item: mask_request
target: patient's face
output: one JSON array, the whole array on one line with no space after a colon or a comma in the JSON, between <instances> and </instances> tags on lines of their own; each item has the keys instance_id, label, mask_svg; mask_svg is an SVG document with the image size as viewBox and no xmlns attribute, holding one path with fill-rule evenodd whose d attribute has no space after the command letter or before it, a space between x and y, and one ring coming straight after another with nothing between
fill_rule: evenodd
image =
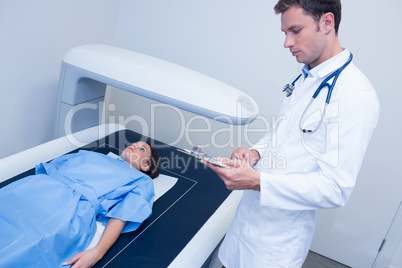
<instances>
[{"instance_id":1,"label":"patient's face","mask_svg":"<svg viewBox=\"0 0 402 268\"><path fill-rule=\"evenodd\" d=\"M147 171L149 168L149 164L148 164L151 157L151 149L149 145L147 143L143 142L136 142L126 148L125 149L121 155L122 159L138 170L143 171Z\"/></svg>"}]
</instances>

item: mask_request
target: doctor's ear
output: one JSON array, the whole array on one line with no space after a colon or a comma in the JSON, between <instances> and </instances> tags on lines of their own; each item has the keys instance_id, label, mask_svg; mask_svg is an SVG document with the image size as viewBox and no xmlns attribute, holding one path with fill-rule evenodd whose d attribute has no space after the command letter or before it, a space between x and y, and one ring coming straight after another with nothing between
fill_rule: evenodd
<instances>
[{"instance_id":1,"label":"doctor's ear","mask_svg":"<svg viewBox=\"0 0 402 268\"><path fill-rule=\"evenodd\" d=\"M331 32L331 30L334 30L335 21L335 17L333 13L329 12L324 14L323 14L321 18L321 22L322 24L324 33L327 34Z\"/></svg>"}]
</instances>

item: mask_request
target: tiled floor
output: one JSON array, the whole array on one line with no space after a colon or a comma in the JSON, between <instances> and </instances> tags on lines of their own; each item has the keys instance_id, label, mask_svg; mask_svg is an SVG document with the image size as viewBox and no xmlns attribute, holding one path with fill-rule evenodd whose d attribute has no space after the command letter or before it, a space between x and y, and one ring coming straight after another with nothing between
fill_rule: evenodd
<instances>
[{"instance_id":1,"label":"tiled floor","mask_svg":"<svg viewBox=\"0 0 402 268\"><path fill-rule=\"evenodd\" d=\"M303 268L350 268L350 267L330 259L318 254L311 251L310 251L302 267ZM217 249L208 259L201 268L224 268L219 260L217 256Z\"/></svg>"},{"instance_id":2,"label":"tiled floor","mask_svg":"<svg viewBox=\"0 0 402 268\"><path fill-rule=\"evenodd\" d=\"M332 260L320 255L310 251L302 268L349 268L349 266L347 266Z\"/></svg>"}]
</instances>

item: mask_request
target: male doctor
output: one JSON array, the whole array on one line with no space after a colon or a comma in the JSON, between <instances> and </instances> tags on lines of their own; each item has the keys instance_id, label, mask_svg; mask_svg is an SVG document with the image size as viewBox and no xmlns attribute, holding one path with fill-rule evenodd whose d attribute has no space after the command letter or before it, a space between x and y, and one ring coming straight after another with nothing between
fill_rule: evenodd
<instances>
[{"instance_id":1,"label":"male doctor","mask_svg":"<svg viewBox=\"0 0 402 268\"><path fill-rule=\"evenodd\" d=\"M346 66L339 76L334 87L330 103L324 111L324 106L328 91L325 87L315 100L308 106L312 96L323 80L346 63L351 57L351 53L341 46L338 36L338 32L341 15L341 0L280 0L274 7L276 14L281 14L281 29L286 35L284 46L289 49L299 63L304 63L302 75L296 82L292 94L284 99L275 124L267 135L251 149L239 148L233 151L230 159L223 159L224 163L234 168L221 168L207 163L203 163L214 170L231 190L244 189L244 193L232 223L220 248L219 257L224 267L301 267L307 255L314 233L317 209L335 208L345 205L353 189L368 144L379 115L379 103L374 89L362 72L352 62Z\"/></svg>"}]
</instances>

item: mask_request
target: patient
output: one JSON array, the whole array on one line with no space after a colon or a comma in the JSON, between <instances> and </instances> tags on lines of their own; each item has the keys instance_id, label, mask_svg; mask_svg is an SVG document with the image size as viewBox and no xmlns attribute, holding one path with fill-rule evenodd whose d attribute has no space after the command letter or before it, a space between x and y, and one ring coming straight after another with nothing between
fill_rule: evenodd
<instances>
[{"instance_id":1,"label":"patient","mask_svg":"<svg viewBox=\"0 0 402 268\"><path fill-rule=\"evenodd\" d=\"M42 163L36 167L35 175L29 176L12 183L0 189L0 267L67 267L64 265L73 265L70 267L91 267L100 260L117 239L121 233L134 231L151 215L154 196L153 179L159 175L159 159L155 149L145 142L137 142L126 148L117 160L99 153L88 151L82 151L61 156L48 163ZM93 248L86 251L96 231L96 219L106 226L99 243Z\"/></svg>"}]
</instances>

